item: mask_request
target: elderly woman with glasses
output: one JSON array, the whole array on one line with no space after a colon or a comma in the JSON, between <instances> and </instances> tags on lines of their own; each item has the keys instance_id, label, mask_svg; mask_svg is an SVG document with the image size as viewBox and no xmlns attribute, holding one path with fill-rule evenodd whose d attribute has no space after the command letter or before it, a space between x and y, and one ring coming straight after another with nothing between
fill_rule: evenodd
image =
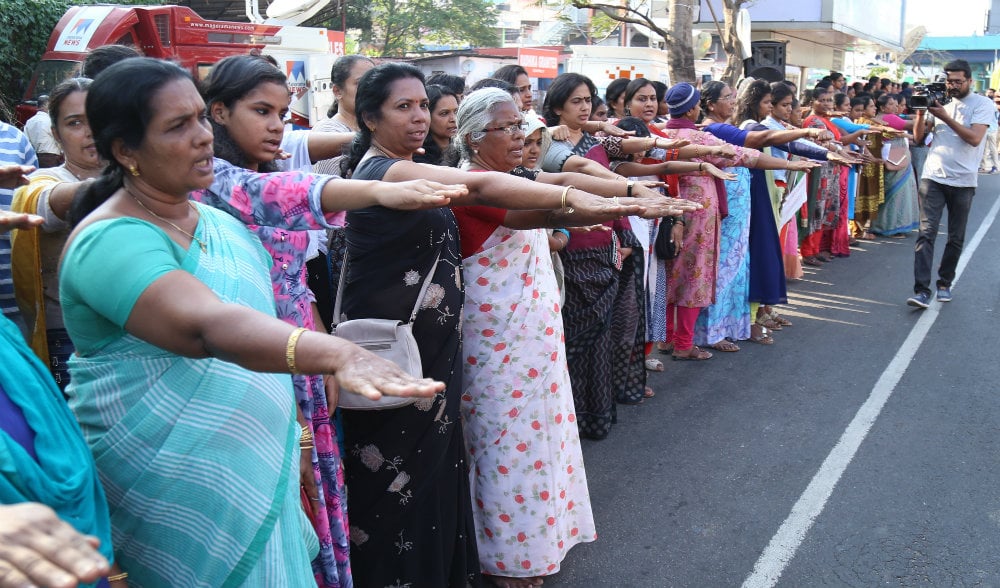
<instances>
[{"instance_id":1,"label":"elderly woman with glasses","mask_svg":"<svg viewBox=\"0 0 1000 588\"><path fill-rule=\"evenodd\" d=\"M559 311L559 294L552 267L546 231L540 228L577 222L553 223L548 211L515 211L483 206L455 208L461 238L466 301L463 322L465 392L462 398L462 411L469 454L477 538L482 569L498 585L523 586L540 584L540 577L556 572L571 546L596 539L579 439ZM520 168L525 140L522 115L509 95L496 89L485 89L468 95L458 110L458 142L463 168L474 172L491 171L512 172L540 183L563 185L581 184L594 193L612 195L627 190L626 182L590 178L576 174L552 174ZM645 193L646 187L634 186L635 193Z\"/></svg>"},{"instance_id":2,"label":"elderly woman with glasses","mask_svg":"<svg viewBox=\"0 0 1000 588\"><path fill-rule=\"evenodd\" d=\"M400 212L377 206L355 211L347 217L348 269L343 291L343 309L348 318L381 318L406 320L417 301L419 285L430 273L430 285L412 325L426 375L442 377L448 387L434 399L390 411L344 411L345 460L350 501L352 565L356 587L411 583L430 586L464 586L468 575L478 576L480 567L471 510L460 405L464 394L463 371L471 356L463 350L464 288L479 279L465 279L454 212L464 205L492 211L502 210L515 228L538 227L541 218L546 225L589 224L640 212L663 214L673 211L668 201L628 200L626 182L603 181L616 187L621 203L584 191L596 189L598 184L549 185L491 171L473 172L413 162L413 157L426 138L430 123L429 103L420 70L408 65L386 62L367 72L359 82L356 107L362 125L346 165L356 179L382 179L394 182L415 178L440 179L465 185L469 195L454 199L449 208ZM513 140L506 155L520 162L523 119L515 106L509 119L495 119L475 127L474 137ZM538 368L510 363L504 393L510 396L540 376ZM497 299L475 304L484 314L512 304ZM533 560L503 561L504 567L534 572ZM522 461L482 473L503 478L515 467L528 467ZM498 354L509 341L493 340ZM520 511L499 513L513 522ZM506 104L513 105L512 97L500 90ZM507 208L533 211L506 213Z\"/></svg>"}]
</instances>

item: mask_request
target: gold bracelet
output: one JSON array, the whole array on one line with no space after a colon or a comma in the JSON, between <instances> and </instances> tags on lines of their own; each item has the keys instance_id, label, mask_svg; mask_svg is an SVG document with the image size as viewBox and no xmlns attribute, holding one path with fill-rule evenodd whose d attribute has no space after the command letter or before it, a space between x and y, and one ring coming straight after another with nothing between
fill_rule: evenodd
<instances>
[{"instance_id":1,"label":"gold bracelet","mask_svg":"<svg viewBox=\"0 0 1000 588\"><path fill-rule=\"evenodd\" d=\"M127 579L129 573L119 573L121 574L111 575L106 578L110 582L120 581Z\"/></svg>"},{"instance_id":2,"label":"gold bracelet","mask_svg":"<svg viewBox=\"0 0 1000 588\"><path fill-rule=\"evenodd\" d=\"M302 334L308 330L308 329L301 327L296 329L289 335L286 346L286 354L285 352L286 363L290 373L294 375L299 375L300 373L297 368L296 363L295 351L298 340Z\"/></svg>"},{"instance_id":3,"label":"gold bracelet","mask_svg":"<svg viewBox=\"0 0 1000 588\"><path fill-rule=\"evenodd\" d=\"M560 208L567 208L567 197L570 190L575 188L571 184L569 186L564 187L561 195L561 199Z\"/></svg>"}]
</instances>

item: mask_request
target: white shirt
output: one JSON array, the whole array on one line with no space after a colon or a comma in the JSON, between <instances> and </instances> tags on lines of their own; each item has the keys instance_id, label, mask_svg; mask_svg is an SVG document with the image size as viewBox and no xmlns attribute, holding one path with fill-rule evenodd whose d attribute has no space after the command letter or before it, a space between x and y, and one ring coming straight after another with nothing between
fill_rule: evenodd
<instances>
[{"instance_id":1,"label":"white shirt","mask_svg":"<svg viewBox=\"0 0 1000 588\"><path fill-rule=\"evenodd\" d=\"M24 126L24 132L37 153L56 154L62 154L61 148L55 140L51 129L52 125L50 115L44 111L39 111L27 121Z\"/></svg>"},{"instance_id":2,"label":"white shirt","mask_svg":"<svg viewBox=\"0 0 1000 588\"><path fill-rule=\"evenodd\" d=\"M942 184L955 187L977 187L978 179L978 168L986 147L986 137L975 147L964 141L953 129L939 119L933 129L934 137L925 162L921 179L929 179ZM975 124L990 125L995 116L996 106L986 97L970 92L964 99L953 99L943 107L950 116L963 126L970 127Z\"/></svg>"}]
</instances>

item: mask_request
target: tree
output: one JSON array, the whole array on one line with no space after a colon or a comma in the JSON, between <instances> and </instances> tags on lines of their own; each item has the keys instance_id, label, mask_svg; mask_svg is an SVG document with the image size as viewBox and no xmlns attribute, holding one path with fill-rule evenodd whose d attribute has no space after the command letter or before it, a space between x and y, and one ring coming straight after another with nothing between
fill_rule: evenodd
<instances>
[{"instance_id":1,"label":"tree","mask_svg":"<svg viewBox=\"0 0 1000 588\"><path fill-rule=\"evenodd\" d=\"M578 36L584 38L587 44L599 43L607 39L622 26L620 22L610 18L604 13L594 13L587 23L579 23L577 19L570 15L561 9L555 18L571 29L571 31L563 35L564 43L569 39Z\"/></svg>"},{"instance_id":2,"label":"tree","mask_svg":"<svg viewBox=\"0 0 1000 588\"><path fill-rule=\"evenodd\" d=\"M723 26L720 25L711 3L707 3L709 7L718 32L723 49L727 57L727 63L721 81L735 88L736 84L743 75L744 69L743 46L737 34L738 15L740 10L753 0L722 0L723 8Z\"/></svg>"},{"instance_id":3,"label":"tree","mask_svg":"<svg viewBox=\"0 0 1000 588\"><path fill-rule=\"evenodd\" d=\"M25 84L29 78L35 65L40 59L47 43L49 34L66 9L68 2L61 0L37 0L33 2L24 2L20 0L0 0L0 28L7 33L0 36L0 61L4 66L0 71L0 89L2 89L2 118L8 122L12 122L13 107L20 98Z\"/></svg>"},{"instance_id":4,"label":"tree","mask_svg":"<svg viewBox=\"0 0 1000 588\"><path fill-rule=\"evenodd\" d=\"M485 0L372 0L368 7L371 26L364 29L363 46L367 46L367 53L378 56L401 56L410 51L417 50L426 43L459 44L467 43L473 46L496 46L499 42L499 33L496 27L498 15L494 6Z\"/></svg>"},{"instance_id":5,"label":"tree","mask_svg":"<svg viewBox=\"0 0 1000 588\"><path fill-rule=\"evenodd\" d=\"M659 26L651 14L651 6L643 0L640 4L623 3L627 0L617 3L606 3L589 0L570 0L570 4L579 9L590 9L620 23L634 24L646 27L663 38L668 52L668 65L671 80L675 83L682 81L694 82L696 77L692 44L692 25L693 21L692 0L667 0L668 29Z\"/></svg>"},{"instance_id":6,"label":"tree","mask_svg":"<svg viewBox=\"0 0 1000 588\"><path fill-rule=\"evenodd\" d=\"M675 83L680 81L695 82L696 74L694 66L694 58L692 38L693 12L693 0L671 0L668 4L668 23L670 31L670 42L668 42L668 61L671 71L671 80Z\"/></svg>"},{"instance_id":7,"label":"tree","mask_svg":"<svg viewBox=\"0 0 1000 588\"><path fill-rule=\"evenodd\" d=\"M0 61L4 66L0 71L0 117L9 122L13 120L13 108L21 97L25 86L30 79L33 70L42 57L50 35L58 21L71 5L96 4L101 2L93 0L0 0L0 29L6 33L0 36ZM165 0L115 0L119 4L134 4L138 5L163 4Z\"/></svg>"}]
</instances>

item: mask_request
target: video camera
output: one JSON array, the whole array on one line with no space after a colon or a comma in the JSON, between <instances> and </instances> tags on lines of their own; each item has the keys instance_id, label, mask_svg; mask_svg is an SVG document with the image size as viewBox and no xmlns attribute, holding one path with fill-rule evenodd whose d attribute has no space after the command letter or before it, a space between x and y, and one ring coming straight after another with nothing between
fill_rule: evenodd
<instances>
[{"instance_id":1,"label":"video camera","mask_svg":"<svg viewBox=\"0 0 1000 588\"><path fill-rule=\"evenodd\" d=\"M910 100L910 108L914 110L925 110L936 102L939 105L944 105L951 101L951 96L948 95L947 86L944 82L935 82L924 85L920 84L914 85L914 90Z\"/></svg>"}]
</instances>

